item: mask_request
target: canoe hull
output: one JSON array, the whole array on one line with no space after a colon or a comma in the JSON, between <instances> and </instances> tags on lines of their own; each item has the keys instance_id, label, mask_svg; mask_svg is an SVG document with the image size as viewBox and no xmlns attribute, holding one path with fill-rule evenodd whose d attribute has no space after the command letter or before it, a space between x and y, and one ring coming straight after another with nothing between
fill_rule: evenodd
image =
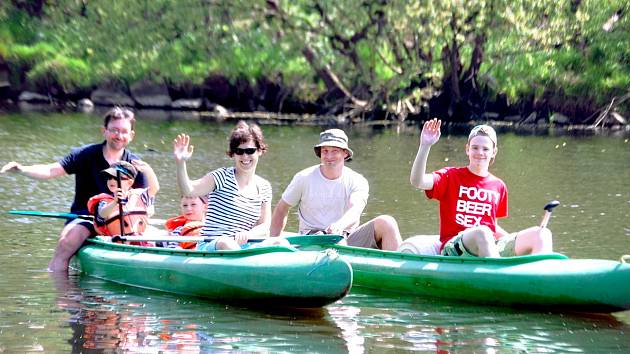
<instances>
[{"instance_id":1,"label":"canoe hull","mask_svg":"<svg viewBox=\"0 0 630 354\"><path fill-rule=\"evenodd\" d=\"M570 259L560 254L527 256L496 259L486 258L468 258L437 256L424 256L344 246L330 246L351 264L354 272L354 286L372 289L491 305L501 305L585 312L597 312L606 313L630 309L630 265L614 261L587 259Z\"/></svg>"},{"instance_id":2,"label":"canoe hull","mask_svg":"<svg viewBox=\"0 0 630 354\"><path fill-rule=\"evenodd\" d=\"M336 301L346 295L352 284L352 271L348 263L330 251L316 252L300 252L290 248L276 246L237 251L209 252L162 249L106 243L98 241L91 241L81 248L74 260L82 273L118 283L132 286L249 305L243 302L252 301L251 305L271 304L275 306L302 307L307 308L320 307Z\"/></svg>"}]
</instances>

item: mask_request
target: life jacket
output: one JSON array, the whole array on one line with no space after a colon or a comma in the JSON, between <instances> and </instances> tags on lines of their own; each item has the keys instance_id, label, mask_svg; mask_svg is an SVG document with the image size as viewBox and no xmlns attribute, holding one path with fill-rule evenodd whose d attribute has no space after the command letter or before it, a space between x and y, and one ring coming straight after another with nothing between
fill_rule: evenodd
<instances>
[{"instance_id":1,"label":"life jacket","mask_svg":"<svg viewBox=\"0 0 630 354\"><path fill-rule=\"evenodd\" d=\"M128 196L128 200L123 206L123 230L125 235L142 235L146 229L148 222L148 217L147 208L141 198L140 194L131 190ZM119 209L117 206L110 217L102 223L94 222L95 229L99 235L110 236L119 235L121 230L120 226ZM111 194L102 193L89 199L88 204L88 211L96 216L98 205L102 201L109 203L114 202L114 198ZM133 245L152 246L152 243L142 242L129 242Z\"/></svg>"},{"instance_id":2,"label":"life jacket","mask_svg":"<svg viewBox=\"0 0 630 354\"><path fill-rule=\"evenodd\" d=\"M166 229L171 232L181 226L179 233L180 236L199 236L201 230L203 226L203 222L199 221L189 221L182 215L174 217L168 219L165 224ZM183 249L195 249L197 242L181 242L179 246Z\"/></svg>"}]
</instances>

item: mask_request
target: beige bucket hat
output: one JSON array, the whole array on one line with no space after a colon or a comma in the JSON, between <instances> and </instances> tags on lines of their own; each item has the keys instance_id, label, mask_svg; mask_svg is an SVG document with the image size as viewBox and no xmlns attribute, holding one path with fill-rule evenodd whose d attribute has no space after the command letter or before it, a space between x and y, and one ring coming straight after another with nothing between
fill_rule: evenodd
<instances>
[{"instance_id":1,"label":"beige bucket hat","mask_svg":"<svg viewBox=\"0 0 630 354\"><path fill-rule=\"evenodd\" d=\"M353 151L349 148L348 143L348 138L344 131L340 129L329 129L325 131L320 133L320 143L314 146L314 150L317 157L321 157L321 146L329 146L341 148L347 151L348 155L345 160L348 161L353 157Z\"/></svg>"}]
</instances>

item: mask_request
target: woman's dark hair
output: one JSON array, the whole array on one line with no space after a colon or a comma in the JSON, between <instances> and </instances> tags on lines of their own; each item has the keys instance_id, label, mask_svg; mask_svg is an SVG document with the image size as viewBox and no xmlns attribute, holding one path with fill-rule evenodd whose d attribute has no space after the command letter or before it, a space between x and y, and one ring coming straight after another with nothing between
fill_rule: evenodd
<instances>
[{"instance_id":1,"label":"woman's dark hair","mask_svg":"<svg viewBox=\"0 0 630 354\"><path fill-rule=\"evenodd\" d=\"M227 153L229 157L232 157L240 144L252 141L255 143L257 149L263 154L267 151L267 148L262 131L259 126L254 123L249 124L244 121L239 121L231 133L229 139L229 149Z\"/></svg>"}]
</instances>

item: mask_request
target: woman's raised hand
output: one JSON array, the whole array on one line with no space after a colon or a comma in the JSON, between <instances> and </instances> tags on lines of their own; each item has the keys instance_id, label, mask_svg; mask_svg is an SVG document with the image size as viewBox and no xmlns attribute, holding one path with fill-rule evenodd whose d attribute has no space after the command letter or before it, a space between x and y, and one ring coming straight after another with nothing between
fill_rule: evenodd
<instances>
[{"instance_id":1,"label":"woman's raised hand","mask_svg":"<svg viewBox=\"0 0 630 354\"><path fill-rule=\"evenodd\" d=\"M174 145L174 156L177 162L188 160L192 155L194 149L194 145L189 145L190 141L190 137L185 134L179 134L174 140L173 147Z\"/></svg>"},{"instance_id":2,"label":"woman's raised hand","mask_svg":"<svg viewBox=\"0 0 630 354\"><path fill-rule=\"evenodd\" d=\"M436 143L439 139L441 134L440 130L441 124L441 120L434 118L424 123L423 128L421 133L420 142L421 145L432 145Z\"/></svg>"}]
</instances>

